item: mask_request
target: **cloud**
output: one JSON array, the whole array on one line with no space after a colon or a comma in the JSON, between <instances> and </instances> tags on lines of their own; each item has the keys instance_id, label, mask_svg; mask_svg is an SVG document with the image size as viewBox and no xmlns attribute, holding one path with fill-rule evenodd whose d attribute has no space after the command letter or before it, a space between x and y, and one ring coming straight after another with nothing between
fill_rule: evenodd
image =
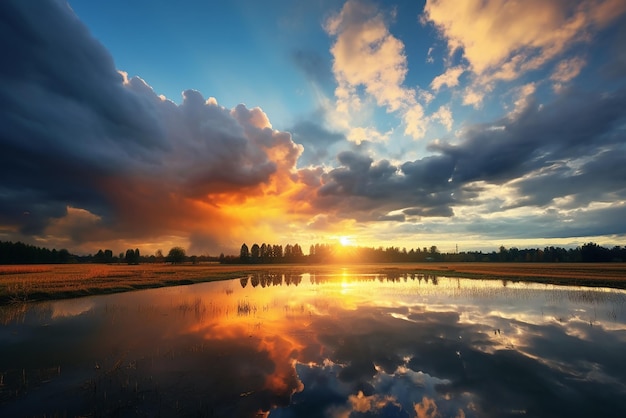
<instances>
[{"instance_id":1,"label":"cloud","mask_svg":"<svg viewBox=\"0 0 626 418\"><path fill-rule=\"evenodd\" d=\"M308 327L312 330L323 330L316 339L323 348L316 351L324 355L320 358L303 359L307 367L301 366L298 371L305 388L314 388L314 400L306 400L306 396L294 395L294 401L310 402L310 407L317 411L325 409L322 405L332 406L334 412L375 412L380 415L398 415L395 406L423 417L477 415L486 416L502 416L514 409L526 410L531 416L538 412L556 416L564 414L586 416L598 404L576 394L609 392L607 399L623 389L611 380L621 375L623 367L619 361L619 351L609 348L619 344L620 337L602 326L586 327L594 336L579 336L563 326L539 325L527 319L511 321L497 315L463 306L464 314L461 318L458 312L439 305L439 312L432 312L418 304L389 309L363 306L354 311L341 310L341 321L318 317ZM609 349L610 357L582 360L599 351L590 349L593 342ZM592 378L576 379L573 371L582 365L583 373L595 371L606 380ZM504 347L501 338L489 338L495 327L501 328L509 347ZM354 372L356 370L370 370L376 365L374 374ZM563 347L575 347L572 352L564 356ZM568 391L563 391L560 382L569 381ZM615 408L611 401L604 409ZM529 318L521 312L516 317ZM471 321L473 317L480 318L478 322ZM342 397L348 401L341 404Z\"/></svg>"},{"instance_id":2,"label":"cloud","mask_svg":"<svg viewBox=\"0 0 626 418\"><path fill-rule=\"evenodd\" d=\"M626 52L622 46L626 43L626 25L621 25L620 28L615 35L612 40L606 43L605 49L611 58L602 70L602 74L608 78L613 79L622 79L626 73Z\"/></svg>"},{"instance_id":3,"label":"cloud","mask_svg":"<svg viewBox=\"0 0 626 418\"><path fill-rule=\"evenodd\" d=\"M539 69L568 52L574 45L589 43L597 31L605 28L626 12L626 4L621 0L589 0L573 2L562 1L548 2L537 0L514 2L503 0L472 0L461 3L448 0L431 0L426 2L421 21L433 24L448 45L448 61L452 62L455 55L459 52L473 76L463 94L463 104L480 107L485 95L492 91L496 82L517 80L528 72ZM554 87L557 91L568 81L577 75L584 64L581 58L568 58L559 63L553 75ZM431 86L436 92L443 85L452 86L458 79L459 66L447 68L445 73L433 79Z\"/></svg>"},{"instance_id":4,"label":"cloud","mask_svg":"<svg viewBox=\"0 0 626 418\"><path fill-rule=\"evenodd\" d=\"M591 224L603 233L621 233L624 228L616 223L624 208L618 204L625 199L620 162L624 157L622 126L626 118L620 110L626 105L626 90L611 94L565 91L552 103L540 107L529 97L525 97L526 105L503 118L488 124L468 126L456 144L440 141L431 143L428 148L435 154L415 160L396 164L386 160L377 161L357 151L341 152L338 157L339 166L323 175L313 204L316 208L343 216L349 214L358 221L390 219L406 220L398 215L398 211L409 217L452 217L456 209L468 205L478 210L477 203L491 195L491 185L501 190L505 185L513 194L505 204L501 191L498 204L482 207L476 216L488 216L495 211L504 212L518 208L552 208L563 212L579 207L581 212L569 214L575 221L600 216ZM512 212L510 225L498 227L502 235L495 230L489 232L501 236L527 236L534 233L533 223L544 224L538 214L529 214L524 220ZM583 223L567 222L548 225L556 220L547 216L542 236L564 237L583 236L593 228L583 228ZM455 224L454 228L477 232L487 225L474 218ZM515 228L515 222L525 224L524 228ZM596 205L605 201L606 209Z\"/></svg>"},{"instance_id":5,"label":"cloud","mask_svg":"<svg viewBox=\"0 0 626 418\"><path fill-rule=\"evenodd\" d=\"M184 237L200 222L204 228L215 227L214 235L218 236L236 223L231 216L221 211L221 207L268 192L281 193L289 186L302 147L292 141L290 134L273 129L266 114L260 109L240 105L231 110L218 105L214 98L205 100L199 91L183 91L183 102L178 105L156 94L144 80L117 71L110 55L91 35L66 4L59 2L37 2L37 9L30 3L2 2L2 30L11 30L0 39L2 55L14 57L0 68L0 101L5 109L0 116L0 140L3 150L0 161L3 183L0 187L0 224L16 225L20 234L41 236L69 234L76 246L90 237L94 240L155 238L157 234ZM77 235L78 224L85 230Z\"/></svg>"},{"instance_id":6,"label":"cloud","mask_svg":"<svg viewBox=\"0 0 626 418\"><path fill-rule=\"evenodd\" d=\"M427 54L426 62L430 64L434 63L434 59L432 55L434 48L433 47L429 47Z\"/></svg>"},{"instance_id":7,"label":"cloud","mask_svg":"<svg viewBox=\"0 0 626 418\"><path fill-rule=\"evenodd\" d=\"M357 127L355 128L351 128L346 138L357 145L359 145L365 142L388 142L390 132L386 133L382 133L378 132L375 128L369 127L365 128L361 127Z\"/></svg>"},{"instance_id":8,"label":"cloud","mask_svg":"<svg viewBox=\"0 0 626 418\"><path fill-rule=\"evenodd\" d=\"M534 0L523 2L508 2L504 0L491 0L487 1L473 0L459 4L453 1L435 0L426 3L423 18L433 24L447 40L450 53L454 53L457 49L461 49L473 72L480 75L488 73L497 78L504 79L517 78L522 72L537 68L564 51L574 43L585 41L593 30L604 27L610 23L618 16L626 11L626 6L622 0L591 0L579 2L546 2L539 0Z\"/></svg>"},{"instance_id":9,"label":"cloud","mask_svg":"<svg viewBox=\"0 0 626 418\"><path fill-rule=\"evenodd\" d=\"M555 68L553 74L549 77L554 83L554 89L557 91L561 90L564 84L569 82L573 79L579 74L586 63L584 59L580 57L573 57L575 58L566 59L559 62Z\"/></svg>"},{"instance_id":10,"label":"cloud","mask_svg":"<svg viewBox=\"0 0 626 418\"><path fill-rule=\"evenodd\" d=\"M296 143L304 145L303 153L299 161L300 164L307 165L321 165L329 156L330 148L334 145L347 139L344 134L330 131L318 123L304 120L297 123L289 129Z\"/></svg>"},{"instance_id":11,"label":"cloud","mask_svg":"<svg viewBox=\"0 0 626 418\"><path fill-rule=\"evenodd\" d=\"M465 70L462 67L458 66L456 67L448 68L444 73L434 78L431 83L431 88L436 91L440 90L444 86L451 87L455 87L459 85L459 78Z\"/></svg>"},{"instance_id":12,"label":"cloud","mask_svg":"<svg viewBox=\"0 0 626 418\"><path fill-rule=\"evenodd\" d=\"M449 131L455 126L451 106L444 105L428 116L417 102L435 100L432 92L404 87L407 65L403 43L389 32L387 18L370 4L349 2L324 25L331 37L338 111L322 117L344 119L346 126L329 128L315 119L298 121L289 132L276 130L262 109L240 105L230 109L194 90L185 90L179 105L156 93L146 81L117 70L110 55L63 2L41 2L35 14L31 3L4 1L0 6L0 53L13 58L0 68L0 146L0 176L0 233L4 237L92 251L118 240L133 247L163 247L165 241L191 247L199 253L238 249L242 239L264 241L296 237L300 225L307 225L320 237L319 225L362 226L361 222L376 221L376 226L431 218L429 227L419 223L411 230L424 232L448 229L438 218L463 230L478 232L476 225L498 224L490 233L499 237L505 232L529 236L532 223L543 225L546 235L559 237L592 232L618 233L624 195L622 181L625 90L592 93L579 89L562 89L553 102L539 104L534 100L540 85L530 81L510 91L516 105L507 116L487 123L465 125L452 142L438 139L427 146L428 155L408 161L399 150L395 159L374 158L373 150L397 146L394 128L382 133L373 127L367 107L373 102L402 117L406 134L423 137L431 124L439 123ZM557 3L548 7L568 22L579 15L586 35L623 12L617 3L609 2L585 3L567 15ZM528 47L518 47L496 67L485 66L485 74L495 71L515 73L549 49L548 43L528 41ZM564 85L573 81L586 63L581 56L555 57L551 70L552 82ZM431 83L432 91L457 86L462 69L477 70L468 63L450 68ZM323 80L319 59L305 52L294 58L311 79ZM464 100L477 105L490 86L473 84L466 89ZM489 1L483 9L471 9L476 13L496 13ZM474 211L471 220L452 218L468 210ZM353 125L350 118L359 111L365 123ZM506 32L503 41L511 49L513 35ZM444 7L446 2L434 2L429 10ZM573 36L563 47L584 39ZM510 219L492 219L500 214L510 215ZM326 159L337 155L334 165Z\"/></svg>"},{"instance_id":13,"label":"cloud","mask_svg":"<svg viewBox=\"0 0 626 418\"><path fill-rule=\"evenodd\" d=\"M436 112L431 115L431 119L438 122L445 127L447 131L451 131L452 127L454 121L453 120L452 113L449 106L444 105L439 108Z\"/></svg>"},{"instance_id":14,"label":"cloud","mask_svg":"<svg viewBox=\"0 0 626 418\"><path fill-rule=\"evenodd\" d=\"M414 409L416 414L418 418L434 418L440 416L437 405L434 399L429 398L424 396L421 402L414 404Z\"/></svg>"},{"instance_id":15,"label":"cloud","mask_svg":"<svg viewBox=\"0 0 626 418\"><path fill-rule=\"evenodd\" d=\"M361 220L389 219L388 212L394 210L415 207L420 207L422 216L451 216L451 211L448 205L452 203L448 180L453 169L452 160L446 157L430 157L396 166L385 160L374 162L372 158L353 151L344 151L337 156L341 166L330 171L322 177L323 184L319 189L314 205L321 210L333 210L341 216L354 216Z\"/></svg>"},{"instance_id":16,"label":"cloud","mask_svg":"<svg viewBox=\"0 0 626 418\"><path fill-rule=\"evenodd\" d=\"M400 112L406 125L405 133L415 138L420 138L424 135L423 120L423 108L416 100L416 92L412 89L403 86L408 69L403 43L389 32L383 15L370 3L351 1L345 3L341 11L328 19L324 27L328 34L336 38L330 50L333 57L333 72L338 85L335 94L338 101L337 108L339 112L349 115L351 110L358 111L361 102L357 88L362 87L367 94L374 98L378 106L385 107L388 112Z\"/></svg>"}]
</instances>

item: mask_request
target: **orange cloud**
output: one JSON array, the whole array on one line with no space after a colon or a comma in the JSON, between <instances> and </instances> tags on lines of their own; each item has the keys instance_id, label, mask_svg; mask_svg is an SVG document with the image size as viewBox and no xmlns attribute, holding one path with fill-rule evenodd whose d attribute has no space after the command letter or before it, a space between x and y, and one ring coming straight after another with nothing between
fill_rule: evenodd
<instances>
[{"instance_id":1,"label":"orange cloud","mask_svg":"<svg viewBox=\"0 0 626 418\"><path fill-rule=\"evenodd\" d=\"M569 82L577 76L585 65L586 63L584 59L580 57L574 57L574 58L563 60L558 63L553 73L550 78L554 83L554 89L557 91L561 90L564 84Z\"/></svg>"},{"instance_id":2,"label":"orange cloud","mask_svg":"<svg viewBox=\"0 0 626 418\"><path fill-rule=\"evenodd\" d=\"M424 396L421 403L414 404L414 408L416 415L417 413L417 418L431 418L440 417L441 415L438 410L437 404L434 399Z\"/></svg>"}]
</instances>

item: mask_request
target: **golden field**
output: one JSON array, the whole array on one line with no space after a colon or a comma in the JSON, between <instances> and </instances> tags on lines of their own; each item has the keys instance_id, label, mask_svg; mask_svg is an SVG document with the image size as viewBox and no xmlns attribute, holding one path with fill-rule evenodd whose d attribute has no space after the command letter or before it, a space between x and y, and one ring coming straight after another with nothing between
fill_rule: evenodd
<instances>
[{"instance_id":1,"label":"golden field","mask_svg":"<svg viewBox=\"0 0 626 418\"><path fill-rule=\"evenodd\" d=\"M440 263L408 263L404 264L352 264L306 265L283 264L279 265L255 265L185 264L181 265L161 264L121 265L87 264L40 265L20 265L0 266L0 304L15 302L70 298L90 295L120 292L140 289L188 284L241 277L251 273L264 271L302 273L312 272L323 273L343 272L360 273L425 274L440 276L520 281L525 280L545 283L626 288L626 263Z\"/></svg>"}]
</instances>

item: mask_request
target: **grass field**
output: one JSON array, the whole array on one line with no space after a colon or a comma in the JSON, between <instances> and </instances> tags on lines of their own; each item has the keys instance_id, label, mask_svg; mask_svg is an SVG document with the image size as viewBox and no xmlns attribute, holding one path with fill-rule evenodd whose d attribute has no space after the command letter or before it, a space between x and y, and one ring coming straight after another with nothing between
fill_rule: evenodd
<instances>
[{"instance_id":1,"label":"grass field","mask_svg":"<svg viewBox=\"0 0 626 418\"><path fill-rule=\"evenodd\" d=\"M346 269L352 273L414 273L441 276L542 282L556 284L626 288L626 263L586 264L578 263L411 263L407 264L301 265L221 265L217 264L181 265L157 264L129 265L79 264L53 265L22 265L0 266L0 304L30 301L58 299L119 292L158 287L179 285L241 277L254 272L278 271L306 273L311 271L333 273Z\"/></svg>"}]
</instances>

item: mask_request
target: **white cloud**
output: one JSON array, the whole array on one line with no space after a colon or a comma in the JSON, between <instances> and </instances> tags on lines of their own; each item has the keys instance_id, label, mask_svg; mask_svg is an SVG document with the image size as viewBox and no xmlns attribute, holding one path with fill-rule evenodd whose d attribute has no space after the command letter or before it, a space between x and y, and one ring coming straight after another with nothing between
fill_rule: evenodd
<instances>
[{"instance_id":1,"label":"white cloud","mask_svg":"<svg viewBox=\"0 0 626 418\"><path fill-rule=\"evenodd\" d=\"M470 105L476 108L480 108L485 94L485 90L481 90L475 87L469 87L465 89L463 95L463 99L462 103L465 105Z\"/></svg>"},{"instance_id":2,"label":"white cloud","mask_svg":"<svg viewBox=\"0 0 626 418\"><path fill-rule=\"evenodd\" d=\"M384 142L388 141L390 136L391 132L381 133L373 127L356 127L350 129L347 138L348 140L357 144L357 145L364 141L380 142Z\"/></svg>"},{"instance_id":3,"label":"white cloud","mask_svg":"<svg viewBox=\"0 0 626 418\"><path fill-rule=\"evenodd\" d=\"M428 50L427 55L426 62L430 64L434 63L434 59L432 55L432 54L435 48L431 47Z\"/></svg>"},{"instance_id":4,"label":"white cloud","mask_svg":"<svg viewBox=\"0 0 626 418\"><path fill-rule=\"evenodd\" d=\"M452 129L452 126L454 122L453 120L452 113L449 106L441 106L431 117L431 119L438 122L444 126L449 133Z\"/></svg>"},{"instance_id":5,"label":"white cloud","mask_svg":"<svg viewBox=\"0 0 626 418\"><path fill-rule=\"evenodd\" d=\"M330 17L326 22L324 27L328 34L335 37L335 41L331 48L333 59L333 72L338 85L335 91L337 102L337 111L350 121L352 112L359 109L362 102L358 88L362 87L365 93L374 99L377 105L385 108L389 112L399 112L405 124L405 133L416 138L422 137L425 131L422 106L416 101L416 91L403 85L408 69L403 43L389 32L384 16L373 6L362 2L348 1L339 13Z\"/></svg>"},{"instance_id":6,"label":"white cloud","mask_svg":"<svg viewBox=\"0 0 626 418\"><path fill-rule=\"evenodd\" d=\"M402 87L407 71L407 66L403 43L389 33L383 18L371 7L365 6L360 3L349 1L345 5L341 12L328 20L325 27L329 34L336 36L336 40L331 49L334 58L333 67L334 74L341 85L345 83L350 86L364 86L367 92L373 96L381 106L385 106L392 112L402 107L412 92Z\"/></svg>"},{"instance_id":7,"label":"white cloud","mask_svg":"<svg viewBox=\"0 0 626 418\"><path fill-rule=\"evenodd\" d=\"M460 2L453 0L427 0L422 19L422 23L432 23L448 43L449 61L459 50L468 64L466 70L474 73L471 83L463 92L463 104L480 107L485 95L492 91L496 82L516 80L529 71L540 69L569 50L575 44L590 41L594 32L607 26L626 11L626 2L622 0L547 1L541 0L512 1L502 0L468 0ZM584 65L582 58L574 58L559 63L552 77L555 91L559 91L565 83L576 76ZM452 67L432 81L431 88L436 91L443 86L455 86L457 67Z\"/></svg>"},{"instance_id":8,"label":"white cloud","mask_svg":"<svg viewBox=\"0 0 626 418\"><path fill-rule=\"evenodd\" d=\"M448 68L444 73L434 78L431 83L431 87L434 91L438 91L441 87L445 86L450 87L454 87L458 86L459 82L459 78L465 70L462 67L458 66L456 67Z\"/></svg>"},{"instance_id":9,"label":"white cloud","mask_svg":"<svg viewBox=\"0 0 626 418\"><path fill-rule=\"evenodd\" d=\"M500 79L509 79L516 78L525 71L538 68L546 62L564 51L575 42L586 40L590 31L596 27L602 27L610 23L613 19L626 11L626 3L622 0L592 0L572 2L555 2L540 0L513 1L499 0L468 0L461 2L450 0L435 0L426 2L424 20L432 22L447 40L450 54L461 48L470 66L472 71L479 75L490 74Z\"/></svg>"},{"instance_id":10,"label":"white cloud","mask_svg":"<svg viewBox=\"0 0 626 418\"><path fill-rule=\"evenodd\" d=\"M423 109L420 105L416 105L404 113L405 133L415 139L421 138L425 135L428 123L426 118L425 118Z\"/></svg>"}]
</instances>

